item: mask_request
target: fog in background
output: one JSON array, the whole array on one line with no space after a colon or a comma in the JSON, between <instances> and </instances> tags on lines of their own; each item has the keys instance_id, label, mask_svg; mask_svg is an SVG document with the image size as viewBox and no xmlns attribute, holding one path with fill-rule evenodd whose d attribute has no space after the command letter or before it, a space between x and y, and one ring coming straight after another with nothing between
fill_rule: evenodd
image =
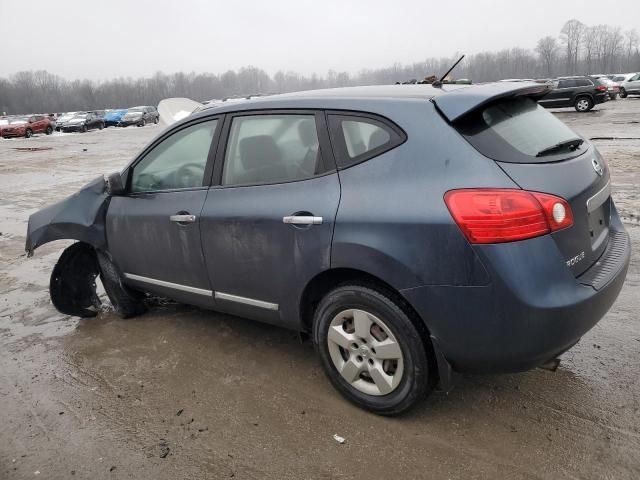
<instances>
[{"instance_id":1,"label":"fog in background","mask_svg":"<svg viewBox=\"0 0 640 480\"><path fill-rule=\"evenodd\" d=\"M305 0L222 2L191 0L176 2L141 0L78 1L48 2L31 0L28 5L0 0L0 29L5 40L0 70L0 113L46 112L152 104L167 96L185 96L199 100L254 93L274 93L313 88L363 84L393 83L443 73L461 52L468 56L453 74L478 82L509 78L549 77L567 74L612 73L640 70L637 27L640 20L640 2L623 0L608 5L598 1L576 1L525 3L509 1L464 1L448 2L359 0L318 2Z\"/></svg>"}]
</instances>

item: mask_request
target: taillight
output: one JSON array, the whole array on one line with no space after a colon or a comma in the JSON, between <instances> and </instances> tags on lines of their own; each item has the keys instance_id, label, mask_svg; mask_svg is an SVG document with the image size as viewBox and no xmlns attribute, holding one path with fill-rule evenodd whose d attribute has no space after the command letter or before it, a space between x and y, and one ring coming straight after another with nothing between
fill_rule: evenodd
<instances>
[{"instance_id":1,"label":"taillight","mask_svg":"<svg viewBox=\"0 0 640 480\"><path fill-rule=\"evenodd\" d=\"M608 86L600 85L596 87L596 90L601 91L607 91L607 87Z\"/></svg>"},{"instance_id":2,"label":"taillight","mask_svg":"<svg viewBox=\"0 0 640 480\"><path fill-rule=\"evenodd\" d=\"M509 189L464 189L448 191L443 198L452 216L470 243L484 244L509 242L536 237L571 226L573 222L572 211L567 201L559 197L549 194Z\"/></svg>"}]
</instances>

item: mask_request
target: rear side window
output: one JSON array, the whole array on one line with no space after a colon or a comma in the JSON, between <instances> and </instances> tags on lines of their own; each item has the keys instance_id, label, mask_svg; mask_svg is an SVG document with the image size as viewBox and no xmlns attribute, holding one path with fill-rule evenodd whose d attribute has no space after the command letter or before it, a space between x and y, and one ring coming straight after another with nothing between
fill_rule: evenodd
<instances>
[{"instance_id":1,"label":"rear side window","mask_svg":"<svg viewBox=\"0 0 640 480\"><path fill-rule=\"evenodd\" d=\"M385 119L375 117L335 114L329 114L329 125L339 168L346 168L379 155L403 143L406 138L404 132L395 125Z\"/></svg>"},{"instance_id":2,"label":"rear side window","mask_svg":"<svg viewBox=\"0 0 640 480\"><path fill-rule=\"evenodd\" d=\"M497 102L467 115L454 124L457 130L482 154L495 160L513 163L542 163L576 157L585 151L584 145L576 149L572 144L553 151L553 155L545 154L538 156L541 152L551 147L580 139L569 127L530 98L526 97L517 97Z\"/></svg>"},{"instance_id":3,"label":"rear side window","mask_svg":"<svg viewBox=\"0 0 640 480\"><path fill-rule=\"evenodd\" d=\"M594 84L589 80L587 79L577 79L576 82L576 86L580 87L591 86ZM595 80L595 83L598 84L602 84L602 82L600 82L597 80Z\"/></svg>"},{"instance_id":4,"label":"rear side window","mask_svg":"<svg viewBox=\"0 0 640 480\"><path fill-rule=\"evenodd\" d=\"M571 88L576 87L576 82L575 80L567 79L562 79L564 80L560 80L558 84L558 88Z\"/></svg>"},{"instance_id":5,"label":"rear side window","mask_svg":"<svg viewBox=\"0 0 640 480\"><path fill-rule=\"evenodd\" d=\"M265 114L261 115L237 116L232 121L225 157L222 180L222 185L235 185L281 183L306 179L325 173L331 169L326 167L322 156L314 114Z\"/></svg>"}]
</instances>

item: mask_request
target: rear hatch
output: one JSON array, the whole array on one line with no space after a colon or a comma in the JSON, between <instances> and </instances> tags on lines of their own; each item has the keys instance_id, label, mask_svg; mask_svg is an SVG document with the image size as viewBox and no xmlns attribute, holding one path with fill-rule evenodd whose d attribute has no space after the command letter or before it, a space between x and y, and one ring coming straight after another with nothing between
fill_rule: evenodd
<instances>
[{"instance_id":1,"label":"rear hatch","mask_svg":"<svg viewBox=\"0 0 640 480\"><path fill-rule=\"evenodd\" d=\"M511 179L524 190L547 193L564 198L570 204L574 219L573 226L551 233L573 275L578 276L595 263L605 250L609 239L609 226L612 206L610 196L610 179L608 167L596 148L535 102L535 96L521 95L504 95L484 102L476 108L469 108L450 123L481 153L494 160ZM437 104L439 99L448 96L444 95L433 100Z\"/></svg>"}]
</instances>

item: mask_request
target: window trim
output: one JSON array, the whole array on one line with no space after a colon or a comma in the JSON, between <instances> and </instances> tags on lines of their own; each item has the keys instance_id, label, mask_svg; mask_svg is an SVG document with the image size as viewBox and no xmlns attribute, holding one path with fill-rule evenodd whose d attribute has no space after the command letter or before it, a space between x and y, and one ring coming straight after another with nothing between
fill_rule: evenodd
<instances>
[{"instance_id":1,"label":"window trim","mask_svg":"<svg viewBox=\"0 0 640 480\"><path fill-rule=\"evenodd\" d=\"M125 195L130 196L148 195L150 194L207 189L210 185L214 159L219 145L219 141L225 116L219 114L206 117L201 117L175 127L162 134L143 149L143 151L125 168L126 183ZM157 190L152 190L141 192L132 192L132 176L136 166L152 151L163 142L172 136L187 128L203 123L209 122L217 120L216 128L209 149L201 186L195 187L177 188Z\"/></svg>"},{"instance_id":2,"label":"window trim","mask_svg":"<svg viewBox=\"0 0 640 480\"><path fill-rule=\"evenodd\" d=\"M326 110L327 123L336 159L337 167L339 171L349 168L367 161L391 150L405 143L408 137L405 131L393 121L384 116L368 112L345 110ZM367 120L373 121L372 124L378 123L383 125L389 129L392 134L389 142L352 158L348 152L341 125L342 121L355 118L361 118Z\"/></svg>"},{"instance_id":3,"label":"window trim","mask_svg":"<svg viewBox=\"0 0 640 480\"><path fill-rule=\"evenodd\" d=\"M270 185L278 185L296 182L306 181L332 174L338 170L329 138L328 127L323 110L303 108L299 109L286 108L282 109L243 110L232 112L227 112L217 151L212 174L211 186L220 189ZM226 154L229 144L231 126L234 118L249 116L264 116L268 115L314 115L319 143L319 151L322 161L329 170L313 176L298 179L274 182L260 182L226 185L222 184L223 173Z\"/></svg>"}]
</instances>

